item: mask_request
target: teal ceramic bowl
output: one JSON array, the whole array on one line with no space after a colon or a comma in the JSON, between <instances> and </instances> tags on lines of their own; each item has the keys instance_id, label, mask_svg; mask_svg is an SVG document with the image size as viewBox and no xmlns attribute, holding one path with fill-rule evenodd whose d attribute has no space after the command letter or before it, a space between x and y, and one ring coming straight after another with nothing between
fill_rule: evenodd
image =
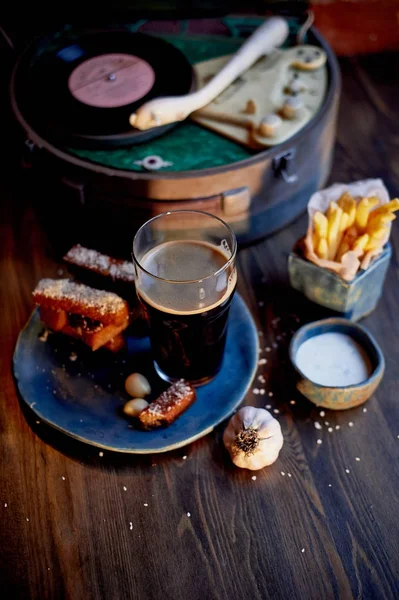
<instances>
[{"instance_id":1,"label":"teal ceramic bowl","mask_svg":"<svg viewBox=\"0 0 399 600\"><path fill-rule=\"evenodd\" d=\"M340 318L330 318L311 323L300 328L292 338L289 351L291 361L298 375L297 388L302 394L317 406L335 410L342 410L352 408L360 405L370 398L377 388L383 376L385 368L385 361L381 350L374 338L365 328L349 320ZM371 374L366 380L358 384L339 387L332 387L316 383L308 378L298 366L296 357L300 346L312 337L331 332L341 333L349 336L361 346L369 358L371 366Z\"/></svg>"},{"instance_id":2,"label":"teal ceramic bowl","mask_svg":"<svg viewBox=\"0 0 399 600\"><path fill-rule=\"evenodd\" d=\"M391 246L388 242L381 254L371 264L368 269L359 272L351 282L346 281L336 274L309 261L301 255L300 244L290 253L288 260L288 267L290 282L293 288L305 295L309 300L336 312L337 316L355 321L362 319L375 309L381 296L386 275L392 252Z\"/></svg>"}]
</instances>

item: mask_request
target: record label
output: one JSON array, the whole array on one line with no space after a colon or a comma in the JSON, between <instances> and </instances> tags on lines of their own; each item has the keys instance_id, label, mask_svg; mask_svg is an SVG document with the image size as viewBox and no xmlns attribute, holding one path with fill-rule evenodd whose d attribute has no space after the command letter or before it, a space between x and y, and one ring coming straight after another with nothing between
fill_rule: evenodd
<instances>
[{"instance_id":1,"label":"record label","mask_svg":"<svg viewBox=\"0 0 399 600\"><path fill-rule=\"evenodd\" d=\"M109 53L97 56L84 61L73 70L68 79L68 87L71 94L78 100L87 105L102 108L112 108L124 106L136 101L145 96L153 87L155 80L155 72L148 62L136 56L123 53Z\"/></svg>"}]
</instances>

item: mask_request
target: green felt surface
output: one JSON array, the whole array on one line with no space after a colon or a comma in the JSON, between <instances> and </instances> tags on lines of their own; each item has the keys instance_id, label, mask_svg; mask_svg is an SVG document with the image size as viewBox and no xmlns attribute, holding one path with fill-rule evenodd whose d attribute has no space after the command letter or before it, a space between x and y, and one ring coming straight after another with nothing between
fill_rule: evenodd
<instances>
[{"instance_id":1,"label":"green felt surface","mask_svg":"<svg viewBox=\"0 0 399 600\"><path fill-rule=\"evenodd\" d=\"M173 163L168 167L164 167L161 172L198 170L226 165L245 159L253 155L256 151L249 149L223 137L192 122L186 121L164 135L144 144L128 146L122 148L104 149L98 150L68 147L67 151L83 159L108 167L139 172L145 172L142 166L134 163L151 155L159 155L163 160ZM162 35L162 38L171 43L181 50L192 64L232 53L243 43L243 39L237 36L237 32L233 32L233 37L197 35L193 38L183 34L171 35ZM229 27L234 28L237 24L228 22ZM296 24L290 23L292 31ZM257 19L259 24L263 19Z\"/></svg>"}]
</instances>

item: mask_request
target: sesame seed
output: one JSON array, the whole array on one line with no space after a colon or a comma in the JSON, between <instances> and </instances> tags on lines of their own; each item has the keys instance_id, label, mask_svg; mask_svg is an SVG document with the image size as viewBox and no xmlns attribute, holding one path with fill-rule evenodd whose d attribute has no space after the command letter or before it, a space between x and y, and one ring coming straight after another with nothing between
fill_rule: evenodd
<instances>
[{"instance_id":1,"label":"sesame seed","mask_svg":"<svg viewBox=\"0 0 399 600\"><path fill-rule=\"evenodd\" d=\"M272 405L268 404L264 406L267 408L265 409L271 409L272 407Z\"/></svg>"},{"instance_id":2,"label":"sesame seed","mask_svg":"<svg viewBox=\"0 0 399 600\"><path fill-rule=\"evenodd\" d=\"M363 413L367 413L367 408L363 408Z\"/></svg>"},{"instance_id":3,"label":"sesame seed","mask_svg":"<svg viewBox=\"0 0 399 600\"><path fill-rule=\"evenodd\" d=\"M292 477L291 473L287 473L288 477L291 478Z\"/></svg>"},{"instance_id":4,"label":"sesame seed","mask_svg":"<svg viewBox=\"0 0 399 600\"><path fill-rule=\"evenodd\" d=\"M38 420L36 420L36 424L40 424L40 421Z\"/></svg>"},{"instance_id":5,"label":"sesame seed","mask_svg":"<svg viewBox=\"0 0 399 600\"><path fill-rule=\"evenodd\" d=\"M258 388L254 388L253 391L253 392L255 395L259 395L259 390Z\"/></svg>"},{"instance_id":6,"label":"sesame seed","mask_svg":"<svg viewBox=\"0 0 399 600\"><path fill-rule=\"evenodd\" d=\"M295 400L291 400L290 403L291 405L295 405L296 403L296 401Z\"/></svg>"},{"instance_id":7,"label":"sesame seed","mask_svg":"<svg viewBox=\"0 0 399 600\"><path fill-rule=\"evenodd\" d=\"M324 417L325 415L325 411L321 410L323 411L319 411L321 412L319 413L321 417Z\"/></svg>"},{"instance_id":8,"label":"sesame seed","mask_svg":"<svg viewBox=\"0 0 399 600\"><path fill-rule=\"evenodd\" d=\"M280 413L279 409L274 409L273 411L275 414L279 414Z\"/></svg>"},{"instance_id":9,"label":"sesame seed","mask_svg":"<svg viewBox=\"0 0 399 600\"><path fill-rule=\"evenodd\" d=\"M26 518L26 521L29 522L29 518Z\"/></svg>"},{"instance_id":10,"label":"sesame seed","mask_svg":"<svg viewBox=\"0 0 399 600\"><path fill-rule=\"evenodd\" d=\"M273 392L269 392L268 396L269 394L269 397L273 397Z\"/></svg>"},{"instance_id":11,"label":"sesame seed","mask_svg":"<svg viewBox=\"0 0 399 600\"><path fill-rule=\"evenodd\" d=\"M341 429L340 428L340 425L336 425L335 428L337 430Z\"/></svg>"},{"instance_id":12,"label":"sesame seed","mask_svg":"<svg viewBox=\"0 0 399 600\"><path fill-rule=\"evenodd\" d=\"M358 462L360 462L361 459L359 457L355 457L355 460Z\"/></svg>"},{"instance_id":13,"label":"sesame seed","mask_svg":"<svg viewBox=\"0 0 399 600\"><path fill-rule=\"evenodd\" d=\"M319 430L323 429L322 428L322 427L318 421L315 421L314 423L314 427Z\"/></svg>"},{"instance_id":14,"label":"sesame seed","mask_svg":"<svg viewBox=\"0 0 399 600\"><path fill-rule=\"evenodd\" d=\"M4 503L4 507L7 508L8 504L6 503Z\"/></svg>"},{"instance_id":15,"label":"sesame seed","mask_svg":"<svg viewBox=\"0 0 399 600\"><path fill-rule=\"evenodd\" d=\"M265 351L269 353L270 351L271 353L271 348L270 347L266 347L265 350Z\"/></svg>"},{"instance_id":16,"label":"sesame seed","mask_svg":"<svg viewBox=\"0 0 399 600\"><path fill-rule=\"evenodd\" d=\"M123 486L123 490L126 491L127 491L127 487L125 486Z\"/></svg>"},{"instance_id":17,"label":"sesame seed","mask_svg":"<svg viewBox=\"0 0 399 600\"><path fill-rule=\"evenodd\" d=\"M259 365L263 365L267 363L267 359L263 358L259 360L258 363Z\"/></svg>"},{"instance_id":18,"label":"sesame seed","mask_svg":"<svg viewBox=\"0 0 399 600\"><path fill-rule=\"evenodd\" d=\"M144 507L148 507L148 503L144 503L144 505L143 503Z\"/></svg>"},{"instance_id":19,"label":"sesame seed","mask_svg":"<svg viewBox=\"0 0 399 600\"><path fill-rule=\"evenodd\" d=\"M133 530L133 523L131 522L129 522L129 529L132 530Z\"/></svg>"},{"instance_id":20,"label":"sesame seed","mask_svg":"<svg viewBox=\"0 0 399 600\"><path fill-rule=\"evenodd\" d=\"M321 439L317 439L317 444L320 444L318 445L322 444L322 440Z\"/></svg>"},{"instance_id":21,"label":"sesame seed","mask_svg":"<svg viewBox=\"0 0 399 600\"><path fill-rule=\"evenodd\" d=\"M281 471L281 475L284 476L285 476L285 472L283 471Z\"/></svg>"},{"instance_id":22,"label":"sesame seed","mask_svg":"<svg viewBox=\"0 0 399 600\"><path fill-rule=\"evenodd\" d=\"M264 302L263 301L259 301L258 304L259 307L263 307L264 306Z\"/></svg>"},{"instance_id":23,"label":"sesame seed","mask_svg":"<svg viewBox=\"0 0 399 600\"><path fill-rule=\"evenodd\" d=\"M304 553L305 552L305 548L302 548L301 553Z\"/></svg>"},{"instance_id":24,"label":"sesame seed","mask_svg":"<svg viewBox=\"0 0 399 600\"><path fill-rule=\"evenodd\" d=\"M332 484L328 484L328 487L332 487Z\"/></svg>"},{"instance_id":25,"label":"sesame seed","mask_svg":"<svg viewBox=\"0 0 399 600\"><path fill-rule=\"evenodd\" d=\"M187 517L190 518L191 517L191 513L189 512L187 512Z\"/></svg>"},{"instance_id":26,"label":"sesame seed","mask_svg":"<svg viewBox=\"0 0 399 600\"><path fill-rule=\"evenodd\" d=\"M65 477L65 476L62 476L61 478L64 482L66 478Z\"/></svg>"},{"instance_id":27,"label":"sesame seed","mask_svg":"<svg viewBox=\"0 0 399 600\"><path fill-rule=\"evenodd\" d=\"M349 469L345 469L345 471L348 475L350 472L350 470Z\"/></svg>"},{"instance_id":28,"label":"sesame seed","mask_svg":"<svg viewBox=\"0 0 399 600\"><path fill-rule=\"evenodd\" d=\"M187 455L185 455L181 458L184 460L188 459L187 458Z\"/></svg>"},{"instance_id":29,"label":"sesame seed","mask_svg":"<svg viewBox=\"0 0 399 600\"><path fill-rule=\"evenodd\" d=\"M329 422L327 421L326 420L324 424L327 426L329 426Z\"/></svg>"},{"instance_id":30,"label":"sesame seed","mask_svg":"<svg viewBox=\"0 0 399 600\"><path fill-rule=\"evenodd\" d=\"M254 476L253 474L252 479L254 482L257 478L257 476L255 475Z\"/></svg>"},{"instance_id":31,"label":"sesame seed","mask_svg":"<svg viewBox=\"0 0 399 600\"><path fill-rule=\"evenodd\" d=\"M349 427L353 427L353 422L349 422L348 425Z\"/></svg>"},{"instance_id":32,"label":"sesame seed","mask_svg":"<svg viewBox=\"0 0 399 600\"><path fill-rule=\"evenodd\" d=\"M333 432L333 428L331 427L329 427L328 430L328 432L331 432L329 433Z\"/></svg>"},{"instance_id":33,"label":"sesame seed","mask_svg":"<svg viewBox=\"0 0 399 600\"><path fill-rule=\"evenodd\" d=\"M265 395L266 391L265 389L260 389L259 391L260 395Z\"/></svg>"}]
</instances>

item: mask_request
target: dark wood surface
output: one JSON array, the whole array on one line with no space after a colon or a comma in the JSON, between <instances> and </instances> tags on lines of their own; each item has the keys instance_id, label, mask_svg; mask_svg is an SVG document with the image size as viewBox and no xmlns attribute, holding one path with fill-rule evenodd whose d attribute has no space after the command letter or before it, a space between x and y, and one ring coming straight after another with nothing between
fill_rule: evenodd
<instances>
[{"instance_id":1,"label":"dark wood surface","mask_svg":"<svg viewBox=\"0 0 399 600\"><path fill-rule=\"evenodd\" d=\"M190 600L199 599L393 599L399 597L398 453L399 443L399 284L398 277L399 227L394 224L392 261L379 308L364 321L382 346L387 365L385 377L375 396L363 407L344 412L326 411L325 417L295 391L287 354L288 339L299 324L324 316L327 311L313 309L287 286L286 255L306 227L305 215L274 237L239 252L240 291L250 306L268 352L268 363L258 371L266 377L265 395L248 394L244 402L261 406L269 404L278 409L285 442L277 463L255 474L233 467L221 443L224 426L191 446L168 454L140 457L111 454L73 441L40 423L19 403L10 367L17 336L32 310L31 290L41 276L56 276L60 266L33 209L33 195L27 185L21 193L19 174L12 155L4 164L0 180L1 254L0 473L0 591L5 598L136 599ZM368 177L382 177L393 196L399 192L398 55L342 60L343 89L335 158L331 181L348 181ZM316 431L314 421L328 421L335 431Z\"/></svg>"}]
</instances>

